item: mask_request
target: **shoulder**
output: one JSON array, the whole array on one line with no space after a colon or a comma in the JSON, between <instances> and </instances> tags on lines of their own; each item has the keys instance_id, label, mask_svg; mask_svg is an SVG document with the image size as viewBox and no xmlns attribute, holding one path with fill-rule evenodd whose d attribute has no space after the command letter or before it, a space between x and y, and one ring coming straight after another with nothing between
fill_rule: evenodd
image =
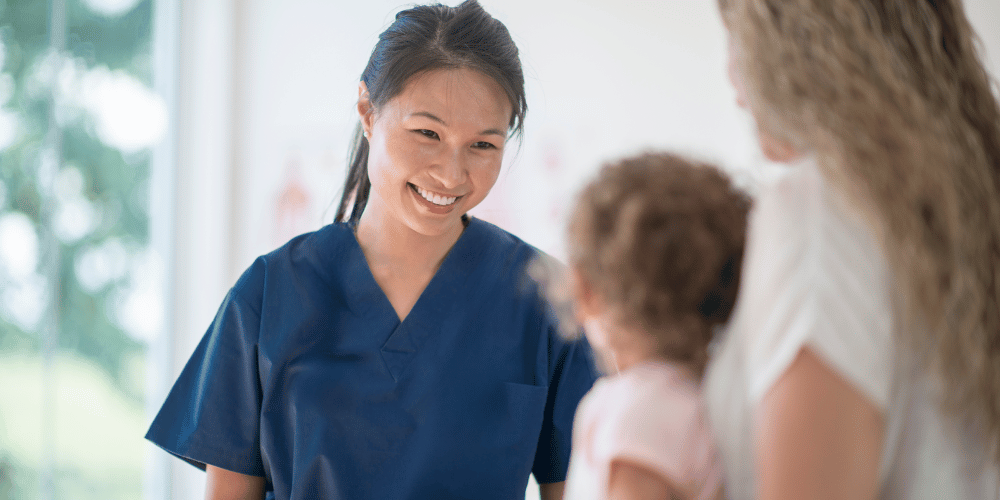
<instances>
[{"instance_id":1,"label":"shoulder","mask_svg":"<svg viewBox=\"0 0 1000 500\"><path fill-rule=\"evenodd\" d=\"M664 435L685 435L683 431L677 434L675 429L686 429L699 426L702 412L698 385L690 374L669 363L643 363L624 372L599 379L581 404L581 413L592 419L602 421L613 438L628 440L629 436L661 441Z\"/></svg>"},{"instance_id":2,"label":"shoulder","mask_svg":"<svg viewBox=\"0 0 1000 500\"><path fill-rule=\"evenodd\" d=\"M300 260L304 258L308 258L310 254L318 251L333 252L356 241L351 228L346 223L334 223L325 226L319 230L298 235L271 252L261 257L270 262L277 263Z\"/></svg>"},{"instance_id":3,"label":"shoulder","mask_svg":"<svg viewBox=\"0 0 1000 500\"><path fill-rule=\"evenodd\" d=\"M714 442L701 400L699 387L693 376L669 363L648 363L630 369L608 381L602 389L603 401L594 401L595 405L602 405L604 409L594 410L604 412L600 430L594 433L600 455L610 461L616 458L623 458L643 465L669 478L687 490L706 477L716 466Z\"/></svg>"},{"instance_id":4,"label":"shoulder","mask_svg":"<svg viewBox=\"0 0 1000 500\"><path fill-rule=\"evenodd\" d=\"M745 277L741 289L747 289L746 298L770 300L785 292L804 298L852 302L861 297L854 293L845 293L843 287L853 281L862 292L880 294L886 286L886 262L872 222L856 204L850 202L847 196L824 178L814 161L802 163L759 195L751 215L744 269Z\"/></svg>"},{"instance_id":5,"label":"shoulder","mask_svg":"<svg viewBox=\"0 0 1000 500\"><path fill-rule=\"evenodd\" d=\"M751 372L751 400L758 401L784 371L802 348L808 345L841 374L858 386L882 407L886 402L892 353L891 344L892 311L886 261L875 234L875 228L846 196L824 178L812 160L801 164L761 194L755 206L749 231L743 278L734 322L746 342L745 361Z\"/></svg>"},{"instance_id":6,"label":"shoulder","mask_svg":"<svg viewBox=\"0 0 1000 500\"><path fill-rule=\"evenodd\" d=\"M529 244L517 236L493 224L474 217L469 217L469 228L476 233L476 240L479 244L489 247L499 257L504 257L514 262L527 262L539 256L545 256L544 252Z\"/></svg>"},{"instance_id":7,"label":"shoulder","mask_svg":"<svg viewBox=\"0 0 1000 500\"><path fill-rule=\"evenodd\" d=\"M469 237L460 250L457 246L454 251L460 254L456 257L462 258L462 254L467 254L469 262L476 261L482 268L481 281L478 285L488 288L488 283L516 292L519 297L540 297L540 291L537 281L531 277L532 266L539 265L561 267L560 263L540 250L515 235L488 222L471 217L467 230Z\"/></svg>"},{"instance_id":8,"label":"shoulder","mask_svg":"<svg viewBox=\"0 0 1000 500\"><path fill-rule=\"evenodd\" d=\"M241 275L233 287L232 292L250 305L260 304L267 290L275 287L290 279L294 280L309 276L320 276L327 274L352 242L354 237L349 227L341 222L326 226L316 231L302 234L293 238L273 251L258 257Z\"/></svg>"},{"instance_id":9,"label":"shoulder","mask_svg":"<svg viewBox=\"0 0 1000 500\"><path fill-rule=\"evenodd\" d=\"M698 424L702 410L698 383L690 372L674 364L665 362L650 362L634 367L620 377L618 390L622 395L622 407L626 409L631 418L627 420L649 421L648 425L653 425L674 428L680 427L687 428Z\"/></svg>"},{"instance_id":10,"label":"shoulder","mask_svg":"<svg viewBox=\"0 0 1000 500\"><path fill-rule=\"evenodd\" d=\"M783 256L819 259L862 253L869 259L880 259L882 253L875 236L875 226L872 219L865 216L861 208L836 186L825 178L815 160L806 159L791 167L788 172L763 190L755 201L750 220L750 244L757 247L766 246L772 249L790 249Z\"/></svg>"},{"instance_id":11,"label":"shoulder","mask_svg":"<svg viewBox=\"0 0 1000 500\"><path fill-rule=\"evenodd\" d=\"M785 246L802 245L808 242L821 206L818 202L823 186L814 165L806 163L790 167L783 175L772 183L764 187L754 201L748 224L752 243L774 245L780 244Z\"/></svg>"}]
</instances>

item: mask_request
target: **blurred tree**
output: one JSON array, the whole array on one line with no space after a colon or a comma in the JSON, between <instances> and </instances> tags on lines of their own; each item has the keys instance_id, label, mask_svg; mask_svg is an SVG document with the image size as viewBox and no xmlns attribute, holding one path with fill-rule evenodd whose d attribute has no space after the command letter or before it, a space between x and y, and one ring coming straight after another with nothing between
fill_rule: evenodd
<instances>
[{"instance_id":1,"label":"blurred tree","mask_svg":"<svg viewBox=\"0 0 1000 500\"><path fill-rule=\"evenodd\" d=\"M51 0L0 0L0 357L40 355L45 311L59 311L55 323L56 343L59 353L79 357L104 370L120 393L140 408L143 396L142 364L150 322L148 284L152 270L148 264L148 208L149 150L160 122L165 123L165 111L151 90L151 48L152 0L65 0L65 49L55 53L50 47ZM11 478L35 476L34 466L12 460L0 440L0 497L26 486ZM51 187L39 176L52 126L58 132L60 154ZM49 242L58 244L58 279L46 280L51 271L41 259ZM48 290L49 283L58 283L56 290ZM0 432L5 418L0 411ZM50 310L47 301L57 301ZM17 467L27 468L19 476Z\"/></svg>"},{"instance_id":2,"label":"blurred tree","mask_svg":"<svg viewBox=\"0 0 1000 500\"><path fill-rule=\"evenodd\" d=\"M67 1L66 53L53 57L49 50L49 2L44 0L0 1L0 41L3 45L3 75L10 75L13 84L8 96L0 85L0 99L5 99L2 110L14 117L14 140L0 151L0 174L8 203L0 208L0 217L14 210L28 216L38 229L43 224L41 203L47 196L39 184L38 167L48 127L51 88L43 81L45 71L57 71L56 91L78 91L81 95L61 95L54 105L67 108L56 110L63 145L59 180L65 179L67 167L79 172L84 203L54 208L59 222L67 228L45 228L56 232L61 244L59 277L60 289L50 296L59 301L59 347L87 356L120 382L127 360L143 351L144 342L129 335L117 319L119 306L134 276L124 272L103 283L81 284L77 270L84 251L93 251L109 240L120 242L131 261L147 247L149 151L123 151L104 142L98 131L100 106L116 106L113 102L87 102L95 90L86 86L102 84L93 74L123 73L146 85L151 85L150 56L151 0L143 0L119 17L109 17L94 11L81 1ZM6 317L0 319L0 351L40 348L37 331ZM57 182L54 202L66 205L74 194L58 191L74 188ZM71 210L86 207L98 221L88 220L80 214L60 214L60 210ZM122 390L131 391L134 384L122 382ZM107 265L98 260L94 265Z\"/></svg>"}]
</instances>

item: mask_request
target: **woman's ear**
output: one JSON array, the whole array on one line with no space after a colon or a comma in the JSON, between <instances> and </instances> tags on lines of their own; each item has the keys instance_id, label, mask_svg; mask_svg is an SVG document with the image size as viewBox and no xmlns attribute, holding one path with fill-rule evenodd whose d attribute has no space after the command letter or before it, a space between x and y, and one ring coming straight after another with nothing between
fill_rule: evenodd
<instances>
[{"instance_id":1,"label":"woman's ear","mask_svg":"<svg viewBox=\"0 0 1000 500\"><path fill-rule=\"evenodd\" d=\"M370 99L367 87L363 80L359 84L359 95L357 103L357 110L365 138L370 138L373 124L374 112L374 106Z\"/></svg>"},{"instance_id":2,"label":"woman's ear","mask_svg":"<svg viewBox=\"0 0 1000 500\"><path fill-rule=\"evenodd\" d=\"M802 156L800 152L791 145L785 141L776 137L762 128L758 127L758 140L762 151L765 157L770 161L778 163L790 163L796 160Z\"/></svg>"}]
</instances>

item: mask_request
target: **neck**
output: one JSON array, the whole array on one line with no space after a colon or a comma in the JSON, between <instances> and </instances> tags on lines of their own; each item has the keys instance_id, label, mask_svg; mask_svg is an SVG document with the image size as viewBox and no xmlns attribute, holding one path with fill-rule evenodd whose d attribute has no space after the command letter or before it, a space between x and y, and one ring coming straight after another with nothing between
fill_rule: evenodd
<instances>
[{"instance_id":1,"label":"neck","mask_svg":"<svg viewBox=\"0 0 1000 500\"><path fill-rule=\"evenodd\" d=\"M612 366L620 372L647 361L658 359L658 351L656 343L647 335L627 329L619 326L619 331L613 334L610 340L608 356Z\"/></svg>"},{"instance_id":2,"label":"neck","mask_svg":"<svg viewBox=\"0 0 1000 500\"><path fill-rule=\"evenodd\" d=\"M644 362L657 359L656 352L651 349L628 348L626 349L613 349L611 353L612 360L618 371L625 371Z\"/></svg>"},{"instance_id":3,"label":"neck","mask_svg":"<svg viewBox=\"0 0 1000 500\"><path fill-rule=\"evenodd\" d=\"M386 216L375 207L369 206L363 213L357 225L357 238L369 264L374 270L382 269L410 273L435 272L448 252L460 236L464 227L460 224L452 231L438 235L427 235L419 233L395 218Z\"/></svg>"}]
</instances>

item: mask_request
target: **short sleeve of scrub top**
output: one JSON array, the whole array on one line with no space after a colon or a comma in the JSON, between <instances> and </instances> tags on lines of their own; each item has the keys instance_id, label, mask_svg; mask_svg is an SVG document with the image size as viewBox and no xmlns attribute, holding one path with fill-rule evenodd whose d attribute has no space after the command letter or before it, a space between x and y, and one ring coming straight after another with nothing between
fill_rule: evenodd
<instances>
[{"instance_id":1,"label":"short sleeve of scrub top","mask_svg":"<svg viewBox=\"0 0 1000 500\"><path fill-rule=\"evenodd\" d=\"M531 472L540 483L564 481L567 468L575 409L598 375L586 340L562 340L552 312L525 271L538 250L491 224L470 217L468 225L407 317L402 322L373 278L350 226L338 223L299 237L253 263L228 294L216 317L169 394L146 437L164 449L201 468L208 464L245 474L265 477L267 498L522 498Z\"/></svg>"}]
</instances>

